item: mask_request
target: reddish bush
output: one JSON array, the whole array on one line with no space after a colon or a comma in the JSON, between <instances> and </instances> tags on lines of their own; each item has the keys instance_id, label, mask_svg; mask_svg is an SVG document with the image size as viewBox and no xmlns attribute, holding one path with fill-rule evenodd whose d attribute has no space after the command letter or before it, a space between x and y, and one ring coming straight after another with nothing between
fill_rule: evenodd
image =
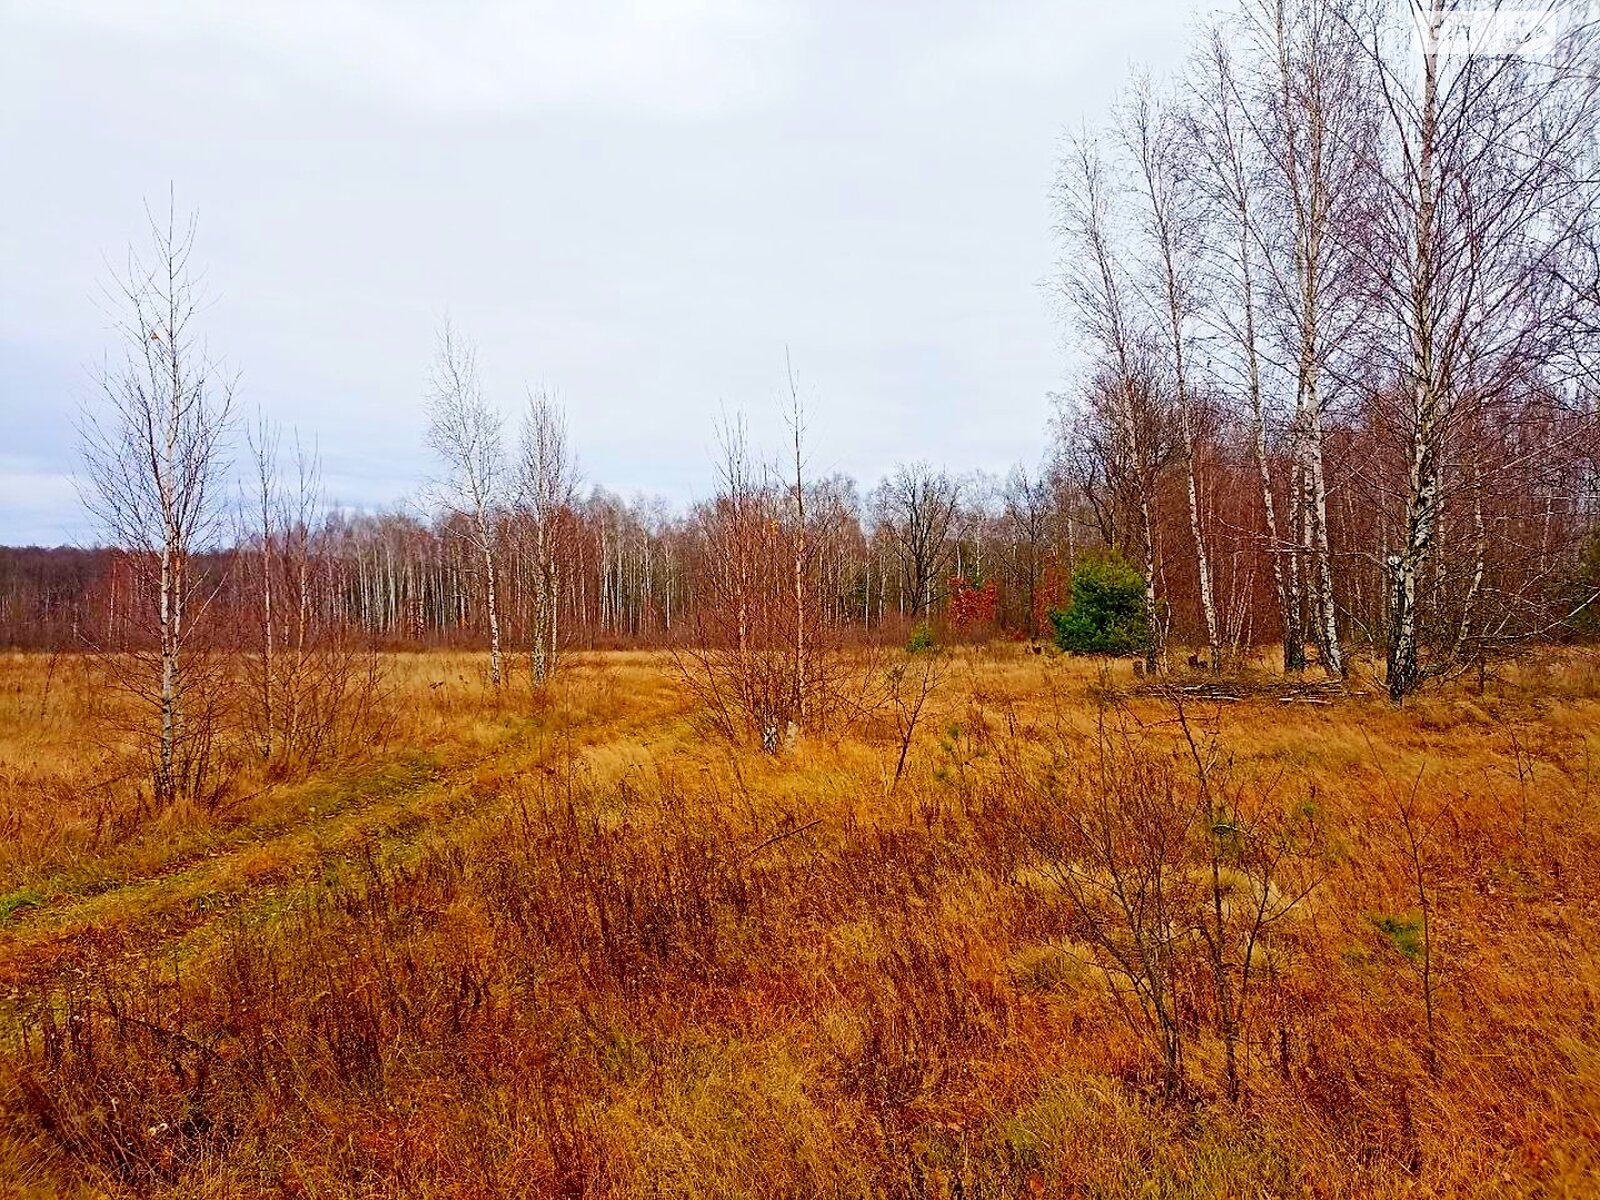
<instances>
[{"instance_id":1,"label":"reddish bush","mask_svg":"<svg viewBox=\"0 0 1600 1200\"><path fill-rule=\"evenodd\" d=\"M976 585L963 576L953 576L949 581L949 596L948 619L952 631L965 634L992 627L995 623L998 606L998 594L993 579Z\"/></svg>"}]
</instances>

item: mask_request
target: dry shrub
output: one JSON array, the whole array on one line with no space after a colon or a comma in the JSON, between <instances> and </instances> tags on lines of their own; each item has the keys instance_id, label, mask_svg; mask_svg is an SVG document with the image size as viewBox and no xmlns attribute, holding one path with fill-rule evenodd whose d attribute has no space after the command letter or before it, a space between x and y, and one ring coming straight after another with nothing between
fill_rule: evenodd
<instances>
[{"instance_id":1,"label":"dry shrub","mask_svg":"<svg viewBox=\"0 0 1600 1200\"><path fill-rule=\"evenodd\" d=\"M770 754L794 743L801 731L832 731L860 716L864 697L873 687L875 654L847 647L844 625L830 616L823 592L824 554L829 518L806 513L804 480L789 486L752 460L741 424L724 428L718 494L700 509L695 550L695 598L686 635L674 648L674 659L683 681L700 703L700 719L711 732L733 743L750 742Z\"/></svg>"},{"instance_id":2,"label":"dry shrub","mask_svg":"<svg viewBox=\"0 0 1600 1200\"><path fill-rule=\"evenodd\" d=\"M259 756L270 780L305 778L315 770L370 755L388 743L396 721L395 700L383 657L354 634L331 633L319 636L312 644L282 648L270 663L259 656L245 657L237 735Z\"/></svg>"}]
</instances>

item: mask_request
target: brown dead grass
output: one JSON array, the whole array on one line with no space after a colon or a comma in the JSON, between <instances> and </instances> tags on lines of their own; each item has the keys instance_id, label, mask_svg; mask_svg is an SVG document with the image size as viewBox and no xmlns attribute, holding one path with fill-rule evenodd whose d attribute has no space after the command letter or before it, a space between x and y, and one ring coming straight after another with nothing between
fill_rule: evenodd
<instances>
[{"instance_id":1,"label":"brown dead grass","mask_svg":"<svg viewBox=\"0 0 1600 1200\"><path fill-rule=\"evenodd\" d=\"M1161 697L1106 698L1132 681L1085 664L1001 648L956 651L902 782L893 789L894 733L880 722L770 758L705 739L665 657L640 653L583 656L547 697L489 697L475 657L411 654L393 662L401 719L389 747L302 784L251 788L224 813L149 813L105 775L115 756L93 749L79 666L26 657L0 662L0 766L7 792L0 860L0 1175L18 1195L329 1196L1588 1196L1600 1188L1600 824L1591 769L1600 716L1595 660L1578 654L1507 670L1481 694L1468 682L1396 712L1374 697L1295 707L1260 696L1187 712L1226 751L1239 786L1316 817L1318 888L1275 939L1246 1030L1244 1097L1228 1102L1203 986L1182 992L1188 1049L1182 1095L1162 1096L1148 1039L1114 999L1041 847L1055 817L1035 789L1054 747L1088 755L1104 721L1135 730L1141 753L1170 762L1183 733ZM1416 975L1385 929L1413 914L1394 806L1412 791L1432 837L1427 863L1439 968L1437 1080L1428 1073Z\"/></svg>"}]
</instances>

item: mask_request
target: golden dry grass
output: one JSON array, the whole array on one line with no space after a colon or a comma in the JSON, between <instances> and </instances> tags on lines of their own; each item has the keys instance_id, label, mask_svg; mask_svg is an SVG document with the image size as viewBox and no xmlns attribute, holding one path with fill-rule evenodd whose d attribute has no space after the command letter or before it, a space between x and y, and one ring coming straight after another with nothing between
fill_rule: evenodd
<instances>
[{"instance_id":1,"label":"golden dry grass","mask_svg":"<svg viewBox=\"0 0 1600 1200\"><path fill-rule=\"evenodd\" d=\"M95 748L84 664L16 656L0 662L0 764L6 793L0 863L0 1186L20 1195L1093 1196L1591 1195L1600 1189L1600 826L1591 769L1600 725L1600 678L1589 656L1553 657L1395 709L1373 696L1300 706L1266 695L1221 705L1189 702L1187 719L1228 756L1227 778L1261 804L1315 816L1314 892L1271 939L1245 1031L1243 1097L1229 1101L1203 984L1182 982L1185 1088L1162 1094L1149 1041L1102 974L1048 849L1055 804L1038 785L1061 750L1088 761L1108 726L1181 783L1183 731L1161 696L1107 697L1124 675L1006 648L955 651L897 789L892 723L881 716L771 758L709 739L664 655L581 655L546 697L488 695L475 656L399 655L391 665L398 719L386 746L292 786L240 781L238 801L217 812L147 812L112 752ZM1428 1072L1422 998L1404 934L1417 906L1395 809L1406 800L1431 834L1425 859L1437 969L1437 1079Z\"/></svg>"}]
</instances>

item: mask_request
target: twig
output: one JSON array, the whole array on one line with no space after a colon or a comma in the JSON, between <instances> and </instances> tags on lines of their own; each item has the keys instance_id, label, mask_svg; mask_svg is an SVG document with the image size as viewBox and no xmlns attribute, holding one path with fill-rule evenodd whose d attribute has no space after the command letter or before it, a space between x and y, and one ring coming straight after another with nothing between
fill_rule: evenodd
<instances>
[{"instance_id":1,"label":"twig","mask_svg":"<svg viewBox=\"0 0 1600 1200\"><path fill-rule=\"evenodd\" d=\"M742 864L764 849L778 842L805 832L821 824L823 819L817 818L799 827L773 835L742 855L737 862Z\"/></svg>"}]
</instances>

